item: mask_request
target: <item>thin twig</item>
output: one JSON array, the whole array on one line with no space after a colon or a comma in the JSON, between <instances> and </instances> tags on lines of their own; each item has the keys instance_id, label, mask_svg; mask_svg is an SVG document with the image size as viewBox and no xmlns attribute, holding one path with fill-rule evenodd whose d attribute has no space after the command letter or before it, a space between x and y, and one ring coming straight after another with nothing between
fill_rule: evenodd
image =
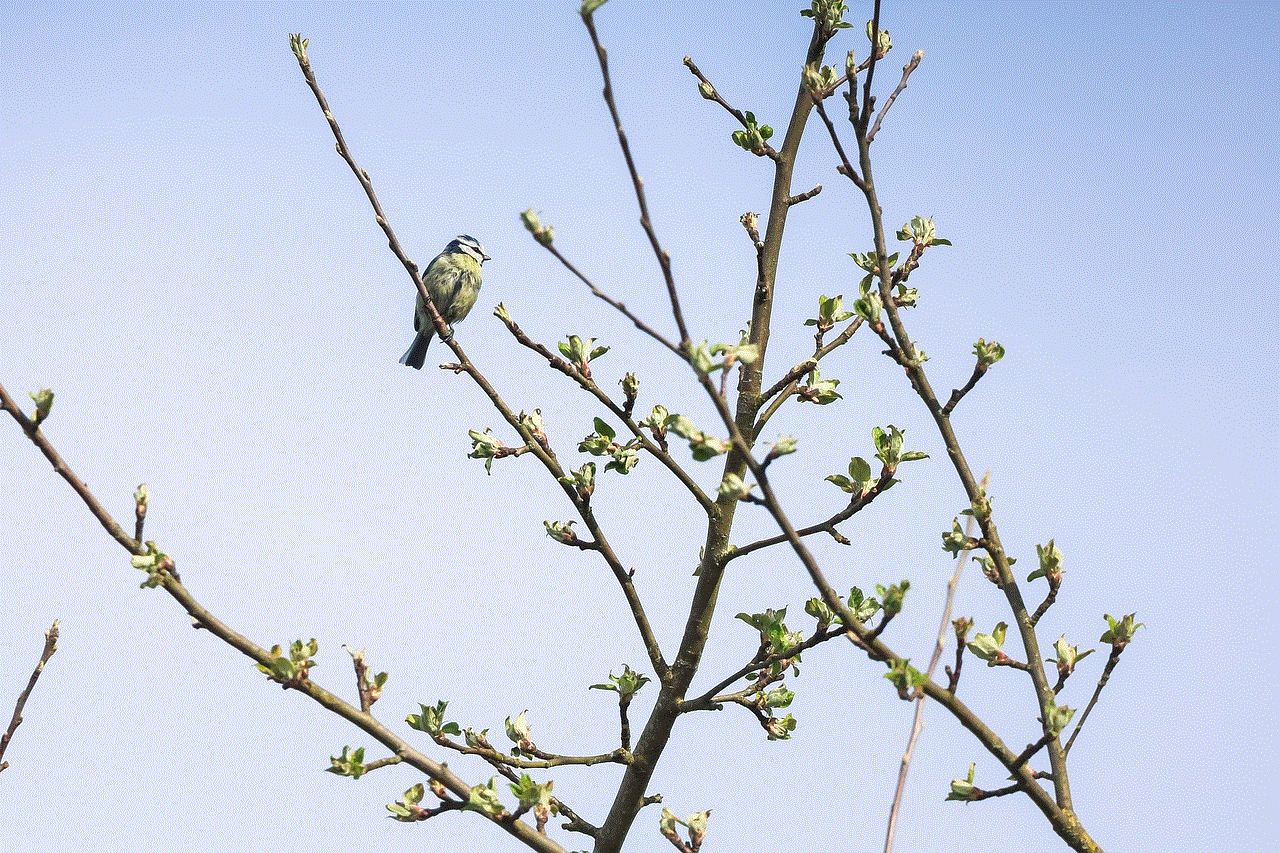
<instances>
[{"instance_id":1,"label":"thin twig","mask_svg":"<svg viewBox=\"0 0 1280 853\"><path fill-rule=\"evenodd\" d=\"M866 65L865 74L863 78L863 90L862 105L855 126L861 138L865 135L870 119L871 112L874 108L875 99L872 93L872 82L876 66L881 54L879 48L879 41L881 4L880 0L875 0L872 19L870 25L871 50ZM850 79L851 92L855 81ZM853 99L849 98L852 106Z\"/></svg>"},{"instance_id":2,"label":"thin twig","mask_svg":"<svg viewBox=\"0 0 1280 853\"><path fill-rule=\"evenodd\" d=\"M636 315L622 302L613 298L600 289L551 243L543 243L544 247L574 275L589 287L591 294L608 304L633 323L635 327L665 347L683 358L683 354L678 346L648 325Z\"/></svg>"},{"instance_id":3,"label":"thin twig","mask_svg":"<svg viewBox=\"0 0 1280 853\"><path fill-rule=\"evenodd\" d=\"M978 485L953 428L931 386L916 347L907 332L892 293L893 277L886 262L889 255L882 209L872 173L870 146L866 136L872 110L871 81L875 61L868 66L862 108L853 124L858 144L860 186L869 212L880 269L876 275L885 318L892 333L891 353L904 369L912 387L931 414L982 531L981 537L1009 606L1029 662L1017 666L1028 671L1033 682L1042 729L1049 737L1047 748L1053 790L1052 795L1026 780L1023 787L1060 836L1076 850L1097 850L1097 846L1074 815L1068 774L1061 739L1051 732L1055 699L1045 668L1038 637L1028 618L1028 611L990 511L990 505ZM878 31L880 3L876 0L872 26L873 38ZM1012 768L1016 777L1029 772L1024 768ZM983 744L994 753L993 744ZM873 61L878 52L873 48Z\"/></svg>"},{"instance_id":4,"label":"thin twig","mask_svg":"<svg viewBox=\"0 0 1280 853\"><path fill-rule=\"evenodd\" d=\"M1047 745L1052 738L1052 734L1043 734L1040 739L1033 743L1028 745L1017 757L1015 761L1019 765L1024 764L1032 758L1037 753Z\"/></svg>"},{"instance_id":5,"label":"thin twig","mask_svg":"<svg viewBox=\"0 0 1280 853\"><path fill-rule=\"evenodd\" d=\"M875 498L889 488L893 479L893 473L882 470L881 476L874 485L865 492L851 500L847 506L824 521L796 530L797 536L805 537L822 532L827 532L843 544L850 544L839 534L835 526L851 517L871 503ZM725 556L725 563L765 547L769 547L789 541L785 534L779 534L744 545L732 548Z\"/></svg>"},{"instance_id":6,"label":"thin twig","mask_svg":"<svg viewBox=\"0 0 1280 853\"><path fill-rule=\"evenodd\" d=\"M699 90L703 97L718 103L740 123L744 129L750 130L752 125L748 120L744 112L732 106L722 97L714 86L705 76L689 56L684 56L683 63L700 82ZM762 151L763 155L768 157L776 162L780 157L779 153L765 142ZM811 197L821 191L821 186L819 186L802 196L792 196L789 202L793 204Z\"/></svg>"},{"instance_id":7,"label":"thin twig","mask_svg":"<svg viewBox=\"0 0 1280 853\"><path fill-rule=\"evenodd\" d=\"M1064 754L1069 752L1084 724L1098 700L1102 691L1109 679L1110 675L1117 664L1124 647L1123 645L1113 645L1108 661L1091 697L1089 702L1076 723L1075 727L1064 748Z\"/></svg>"},{"instance_id":8,"label":"thin twig","mask_svg":"<svg viewBox=\"0 0 1280 853\"><path fill-rule=\"evenodd\" d=\"M443 736L435 737L436 743L465 755L472 755L482 758L493 766L520 769L544 769L562 766L591 766L603 763L628 764L631 760L630 751L620 747L608 753L585 756L573 756L542 753L535 750L529 751L536 757L528 759L503 753L491 746L471 746L459 743Z\"/></svg>"},{"instance_id":9,"label":"thin twig","mask_svg":"<svg viewBox=\"0 0 1280 853\"><path fill-rule=\"evenodd\" d=\"M146 548L141 542L129 536L89 490L87 486L71 469L48 440L35 421L26 416L4 388L0 385L0 409L9 412L25 434L36 446L51 464L53 468L73 489L106 531L127 551L140 556L146 554Z\"/></svg>"},{"instance_id":10,"label":"thin twig","mask_svg":"<svg viewBox=\"0 0 1280 853\"><path fill-rule=\"evenodd\" d=\"M653 441L624 409L616 403L591 379L585 376L569 362L552 352L544 345L530 338L516 322L507 315L499 317L517 342L544 358L552 368L566 375L594 397L621 421L625 424L629 432L641 442L641 446L669 470L685 487L704 510L710 512L714 510L714 502L688 473L668 452Z\"/></svg>"},{"instance_id":11,"label":"thin twig","mask_svg":"<svg viewBox=\"0 0 1280 853\"><path fill-rule=\"evenodd\" d=\"M607 60L607 53L600 40L594 25L592 13L584 9L582 17L596 52L604 83L602 95L609 109L621 149L630 174L641 214L640 223L660 264L673 314L680 336L680 346L687 356L690 340L671 269L670 257L660 244L650 218L642 181L637 170L613 95Z\"/></svg>"},{"instance_id":12,"label":"thin twig","mask_svg":"<svg viewBox=\"0 0 1280 853\"><path fill-rule=\"evenodd\" d=\"M903 800L907 775L917 742L923 727L922 715L926 697L922 692L917 698L909 741L902 758L896 787L889 818L884 849L884 853L892 853L898 818ZM947 584L943 614L935 645L926 673L927 678L932 679L945 647L958 581L970 554L969 549L960 553ZM972 514L966 519L965 534L971 537L974 520ZM982 488L986 490L990 476L989 471L983 475Z\"/></svg>"},{"instance_id":13,"label":"thin twig","mask_svg":"<svg viewBox=\"0 0 1280 853\"><path fill-rule=\"evenodd\" d=\"M619 699L620 731L620 744L622 749L630 752L632 744L631 739L631 729L628 710L631 699L630 694L619 692Z\"/></svg>"},{"instance_id":14,"label":"thin twig","mask_svg":"<svg viewBox=\"0 0 1280 853\"><path fill-rule=\"evenodd\" d=\"M1024 790L1024 785L1016 783L1005 787L989 791L977 788L972 789L971 793L965 798L967 802L976 802L991 798L996 798L1013 794ZM1035 771L1031 774L1034 779L1050 779L1050 774L1044 771Z\"/></svg>"},{"instance_id":15,"label":"thin twig","mask_svg":"<svg viewBox=\"0 0 1280 853\"><path fill-rule=\"evenodd\" d=\"M336 142L337 151L356 177L367 197L375 214L375 220L388 239L388 246L410 275L420 296L427 306L437 333L442 341L452 344L453 340L450 328L443 319L422 279L417 266L408 256L392 229L377 197L368 173L357 165L347 145L339 125L316 81L304 47L300 50L295 48L295 55L306 82L326 118Z\"/></svg>"},{"instance_id":16,"label":"thin twig","mask_svg":"<svg viewBox=\"0 0 1280 853\"><path fill-rule=\"evenodd\" d=\"M1061 584L1061 575L1051 575L1047 578L1048 582L1048 590L1045 598L1030 617L1029 622L1034 627L1055 601Z\"/></svg>"},{"instance_id":17,"label":"thin twig","mask_svg":"<svg viewBox=\"0 0 1280 853\"><path fill-rule=\"evenodd\" d=\"M918 66L923 57L923 50L916 50L908 64L903 67L903 75L898 85L881 109L872 128L867 135L868 144L873 141L887 112L901 92L905 89L909 76Z\"/></svg>"},{"instance_id":18,"label":"thin twig","mask_svg":"<svg viewBox=\"0 0 1280 853\"><path fill-rule=\"evenodd\" d=\"M786 201L787 205L793 205L801 203L814 197L822 191L822 185L818 184L811 189L802 193L788 197Z\"/></svg>"},{"instance_id":19,"label":"thin twig","mask_svg":"<svg viewBox=\"0 0 1280 853\"><path fill-rule=\"evenodd\" d=\"M448 768L418 751L370 714L352 705L306 678L300 678L283 685L306 695L323 707L355 725L385 746L394 754L465 800L469 798L471 786ZM205 630L260 664L270 667L277 658L272 652L254 643L221 621L199 603L172 572L162 572L157 575L161 585L191 617L195 626ZM0 403L53 464L54 468L73 486L85 504L108 532L121 530L119 525L80 481L70 474L69 469L37 427L19 411L0 384ZM566 853L563 848L520 820L489 818L527 846L542 853ZM141 547L126 535L113 536L130 553Z\"/></svg>"},{"instance_id":20,"label":"thin twig","mask_svg":"<svg viewBox=\"0 0 1280 853\"><path fill-rule=\"evenodd\" d=\"M733 697L720 696L721 692L742 678L797 655L810 648L845 634L846 630L842 626L817 632L798 645L761 657L754 659L697 697L683 702L680 707L681 712L710 709L720 701L727 701Z\"/></svg>"},{"instance_id":21,"label":"thin twig","mask_svg":"<svg viewBox=\"0 0 1280 853\"><path fill-rule=\"evenodd\" d=\"M976 365L967 383L961 389L954 389L948 401L942 408L941 412L944 417L949 417L954 408L967 393L972 390L988 369L989 365L980 360Z\"/></svg>"},{"instance_id":22,"label":"thin twig","mask_svg":"<svg viewBox=\"0 0 1280 853\"><path fill-rule=\"evenodd\" d=\"M46 630L44 647L41 656L30 677L27 686L18 697L10 723L0 739L0 772L9 766L8 762L3 760L6 749L14 733L23 720L22 711L45 665L56 651L60 632L60 620L55 620L50 628Z\"/></svg>"},{"instance_id":23,"label":"thin twig","mask_svg":"<svg viewBox=\"0 0 1280 853\"><path fill-rule=\"evenodd\" d=\"M856 171L845 153L833 123L826 113L821 101L814 99L815 108L828 131L828 134L832 141L837 154L841 161L837 168L837 172L847 177L860 189L865 191L866 186L863 180Z\"/></svg>"},{"instance_id":24,"label":"thin twig","mask_svg":"<svg viewBox=\"0 0 1280 853\"><path fill-rule=\"evenodd\" d=\"M760 395L761 404L777 395L779 399L774 401L758 418L755 430L756 434L777 410L781 400L786 398L792 390L789 386L813 370L824 357L839 347L848 342L861 326L863 322L862 317L856 317L842 332L830 341L815 348L813 355L794 367Z\"/></svg>"}]
</instances>

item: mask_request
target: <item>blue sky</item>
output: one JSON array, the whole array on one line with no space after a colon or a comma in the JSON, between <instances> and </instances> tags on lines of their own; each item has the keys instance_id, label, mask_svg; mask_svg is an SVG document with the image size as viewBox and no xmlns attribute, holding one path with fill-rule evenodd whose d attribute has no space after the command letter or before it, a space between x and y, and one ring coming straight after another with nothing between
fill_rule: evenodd
<instances>
[{"instance_id":1,"label":"blue sky","mask_svg":"<svg viewBox=\"0 0 1280 853\"><path fill-rule=\"evenodd\" d=\"M317 679L350 694L346 642L392 676L378 710L389 724L443 697L462 725L494 728L526 707L540 746L571 754L612 749L616 708L587 686L644 659L606 567L545 538L541 521L569 517L558 491L528 458L483 466L466 458L468 429L501 425L480 393L456 375L395 364L411 337L412 294L288 51L287 33L304 33L320 83L403 244L422 263L457 233L475 233L491 256L479 304L457 337L517 409L540 408L566 460L597 413L513 342L490 312L501 301L530 334L548 343L575 333L612 345L596 376L641 375L641 408L662 402L712 426L685 370L590 295L527 236L516 215L532 207L556 227L557 244L606 290L666 330L672 325L603 103L598 70L574 3L401 5L12 5L0 21L4 245L0 259L0 380L13 395L48 386L58 394L46 431L81 477L125 521L138 482L154 495L146 533L177 559L190 590L216 613L263 646L314 635L322 645ZM953 419L973 467L988 471L1001 535L1023 568L1050 537L1065 551L1068 577L1042 635L1093 645L1108 614L1135 612L1144 623L1072 753L1075 804L1094 837L1110 850L1262 849L1276 802L1277 609L1280 312L1271 229L1277 213L1277 12L1273 5L884 4L895 49L876 77L889 88L914 49L926 54L876 140L876 178L890 227L923 213L956 245L930 253L912 279L922 300L906 319L940 390L963 383L978 336L1008 349ZM418 778L399 767L354 782L320 772L344 744L373 746L361 733L270 684L151 589L10 422L0 433L0 711L6 718L55 617L64 633L6 756L0 819L15 850L143 847L192 850L349 849L353 836L374 849L502 850L498 833L465 815L401 827L382 809ZM746 320L754 261L737 217L767 208L771 171L730 143L731 119L702 98L680 60L689 53L731 103L784 127L809 31L798 4L692 5L611 1L598 15L626 128L697 339L733 341ZM677 814L713 808L707 849L878 849L910 713L867 661L833 643L804 655L793 741L769 744L745 712L691 716L679 728L653 786ZM925 412L876 342L860 333L822 372L842 380L837 406L781 412L769 429L802 440L778 484L800 522L827 515L837 498L822 477L871 452L870 428L895 422L930 459L902 469L902 483L845 527L853 545L814 544L837 588L911 579L908 608L886 637L901 653L927 659L950 566L938 540L965 501ZM865 212L815 123L797 164L797 191L821 182L823 193L792 211L781 267L769 375L803 358L818 294L854 293L859 275L846 253L870 248ZM929 707L896 849L1061 849L1027 802L943 803L947 782L977 760L980 785L1004 778L957 725ZM596 492L664 643L678 637L701 537L696 520L655 464ZM733 564L698 685L710 686L753 654L756 638L734 613L802 604L813 593L795 559L780 551ZM970 665L961 691L1017 746L1034 738L1027 685L1011 672ZM614 773L555 773L556 792L591 820L608 807ZM993 589L967 569L955 608L987 629L1006 615ZM629 850L663 850L655 808L642 813ZM1066 702L1082 708L1106 651L1083 662ZM827 59L866 45L858 5ZM767 520L747 506L735 542L771 533ZM478 783L486 767L450 762ZM694 466L709 488L719 465Z\"/></svg>"}]
</instances>

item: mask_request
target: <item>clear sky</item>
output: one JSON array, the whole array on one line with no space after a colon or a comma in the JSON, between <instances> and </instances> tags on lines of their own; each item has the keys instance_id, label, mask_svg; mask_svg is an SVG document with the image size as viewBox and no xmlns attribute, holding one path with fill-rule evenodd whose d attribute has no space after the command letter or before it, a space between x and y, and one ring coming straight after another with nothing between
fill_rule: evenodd
<instances>
[{"instance_id":1,"label":"clear sky","mask_svg":"<svg viewBox=\"0 0 1280 853\"><path fill-rule=\"evenodd\" d=\"M128 522L133 488L145 480L153 495L146 535L176 557L186 584L212 610L262 646L314 635L322 645L315 678L350 697L349 643L392 677L377 710L389 724L443 697L458 722L501 736L503 718L527 708L540 747L566 753L606 752L616 744L616 706L586 686L645 660L613 580L602 563L545 538L541 522L572 511L532 460L467 461L467 430L502 424L473 385L431 367L448 353L435 345L421 373L395 363L410 340L413 297L288 50L288 32L306 34L319 82L405 247L423 263L457 233L476 234L491 255L479 304L457 337L517 409L541 408L560 455L571 461L596 412L513 341L490 312L501 301L530 334L550 344L573 332L613 346L596 370L606 387L637 370L643 409L660 402L714 426L686 371L588 293L526 235L516 215L531 207L556 226L557 244L605 289L665 330L672 326L609 123L590 46L573 3L381 5L9 5L0 19L0 144L4 242L0 262L0 381L17 397L44 386L58 393L46 432L106 505ZM955 413L970 464L991 473L995 513L1007 546L1029 573L1037 544L1056 539L1069 573L1042 637L1095 645L1107 612L1144 621L1071 755L1077 810L1108 851L1262 850L1272 843L1280 751L1276 750L1280 303L1275 268L1280 14L1274 4L886 4L882 16L896 46L877 78L888 88L917 47L926 55L876 141L876 176L889 226L929 214L954 247L932 251L912 278L922 302L906 319L943 393L967 379L976 338L1000 340L1009 352ZM0 713L6 721L52 620L62 619L62 645L33 694L0 776L0 821L9 850L153 849L190 851L508 849L500 833L468 815L402 827L382 809L419 777L398 767L354 781L321 772L346 743L378 749L365 735L264 679L152 589L7 417L0 435ZM689 53L731 103L784 127L810 28L799 3L673 4L612 1L598 14L627 131L697 339L734 342L747 317L754 260L737 216L767 210L771 170L729 142L732 124L680 64ZM652 785L677 815L713 808L706 850L878 850L910 714L868 661L834 642L804 655L791 742L768 743L748 713L729 710L684 720ZM911 579L907 610L886 639L917 662L928 658L950 563L938 542L965 501L925 412L874 340L861 332L822 372L842 381L838 405L782 412L769 431L801 438L778 478L798 522L825 517L840 499L822 477L871 452L870 428L895 422L930 459L903 468L901 484L844 527L853 545L814 544L837 589ZM860 275L846 253L870 249L865 211L815 123L801 154L795 189L825 188L790 214L768 375L775 377L805 352L818 293L852 295ZM978 761L978 784L997 788L1005 775L953 721L929 707L896 849L1061 850L1028 802L943 803L948 781ZM680 633L701 535L684 497L649 460L626 479L607 478L595 494L667 648ZM813 593L795 559L780 550L732 564L697 690L749 660L757 639L733 614L802 604ZM1016 672L969 665L960 691L1017 747L1034 739L1029 686ZM556 772L556 792L590 819L604 815L617 771ZM955 606L986 630L1007 616L994 589L969 568ZM1063 701L1081 708L1107 654L1084 660ZM629 850L663 850L656 806L642 813ZM859 3L828 59L866 50ZM758 509L744 507L741 543L771 532ZM475 783L491 776L482 764L450 763ZM719 462L694 468L712 488Z\"/></svg>"}]
</instances>

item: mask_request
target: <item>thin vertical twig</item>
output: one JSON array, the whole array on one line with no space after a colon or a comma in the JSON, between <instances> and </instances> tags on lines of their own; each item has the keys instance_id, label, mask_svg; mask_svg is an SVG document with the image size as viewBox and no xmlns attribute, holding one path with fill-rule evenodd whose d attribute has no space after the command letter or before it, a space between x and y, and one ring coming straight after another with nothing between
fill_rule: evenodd
<instances>
[{"instance_id":1,"label":"thin vertical twig","mask_svg":"<svg viewBox=\"0 0 1280 853\"><path fill-rule=\"evenodd\" d=\"M883 853L892 853L894 837L904 794L906 778L918 739L923 727L922 716L926 696L922 691L916 700L912 727L907 746L902 758L895 793L891 807ZM959 556L948 582L943 614L933 653L926 674L931 680L944 650L958 581L970 554L970 550L965 550ZM966 521L965 534L971 536L974 519L971 514ZM989 482L990 472L985 472L981 482L981 489L985 494Z\"/></svg>"}]
</instances>

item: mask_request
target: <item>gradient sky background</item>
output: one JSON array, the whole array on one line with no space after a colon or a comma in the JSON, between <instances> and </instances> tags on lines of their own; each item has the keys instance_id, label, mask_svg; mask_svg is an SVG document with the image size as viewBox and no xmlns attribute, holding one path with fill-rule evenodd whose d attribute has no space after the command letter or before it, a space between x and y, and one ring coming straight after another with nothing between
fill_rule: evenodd
<instances>
[{"instance_id":1,"label":"gradient sky background","mask_svg":"<svg viewBox=\"0 0 1280 853\"><path fill-rule=\"evenodd\" d=\"M467 461L467 429L502 425L478 390L453 374L395 364L411 337L412 295L288 50L287 33L304 32L320 83L403 244L422 263L458 232L478 235L492 256L480 301L458 338L517 409L542 408L551 440L568 463L595 414L581 395L516 345L489 312L501 301L531 335L550 344L574 332L614 346L595 371L605 388L636 369L644 411L658 401L714 426L685 369L591 296L522 230L517 212L534 207L557 229L557 244L606 290L667 331L672 326L602 99L596 63L573 3L385 5L9 5L0 21L4 246L0 266L0 380L16 398L42 386L58 393L45 431L104 503L129 523L133 487L145 480L153 495L146 535L174 556L191 591L217 614L262 646L314 635L322 645L315 679L352 697L348 643L392 676L377 712L395 727L420 703L449 698L451 718L501 737L503 718L527 708L539 746L564 753L606 752L616 744L616 706L588 685L645 660L606 567L543 536L541 520L569 518L565 501L533 460ZM1280 750L1276 749L1279 303L1274 269L1280 12L1272 5L885 3L883 18L896 47L877 75L882 101L914 49L926 56L875 142L876 174L889 227L929 214L954 247L932 251L912 279L922 303L906 317L941 394L965 381L977 337L1002 341L1008 352L954 415L971 465L987 471L1004 543L1029 573L1037 544L1056 538L1069 573L1041 635L1094 646L1108 614L1135 612L1143 623L1071 755L1077 811L1109 851L1251 850L1272 844ZM501 833L469 815L399 826L382 809L420 777L400 767L352 781L321 772L346 743L380 749L360 732L264 679L142 578L8 418L0 429L0 713L6 721L53 619L62 619L62 644L32 696L0 777L0 822L10 850L143 849L188 851L514 849ZM732 119L698 94L680 59L689 53L731 103L783 128L810 30L800 4L662 4L613 1L598 14L625 123L696 339L735 341L747 315L754 260L737 216L767 210L770 165L731 146ZM678 815L713 808L706 850L878 850L911 713L864 658L833 642L804 655L791 742L770 743L745 711L700 714L681 723L652 787ZM899 652L927 661L951 564L938 542L965 500L924 410L874 338L862 332L823 366L845 397L833 407L783 410L765 434L796 433L802 452L774 466L794 520L809 524L843 503L822 477L871 452L870 428L895 422L930 459L903 467L903 482L843 528L854 544L813 543L837 589L911 579L907 610L885 635ZM819 293L852 295L860 274L846 253L870 249L865 211L815 122L797 168L796 191L823 183L821 195L791 211L767 376L803 358ZM1062 850L1026 799L944 804L948 782L977 760L979 785L998 788L1004 775L955 722L928 707L896 849ZM605 477L595 495L668 651L679 634L702 534L688 503L651 460L623 480ZM757 639L733 614L787 605L795 618L813 591L792 555L778 548L732 564L696 691L750 659ZM969 662L960 690L1017 748L1035 738L1029 683L1017 673ZM555 772L556 792L590 820L603 817L617 770ZM986 631L1007 614L995 589L968 568L955 606ZM1104 649L1083 662L1062 700L1082 708L1107 656ZM859 3L827 57L867 52ZM654 806L642 813L628 849L664 851ZM736 543L773 532L758 508L744 507ZM474 783L492 775L482 764L449 762ZM709 489L721 467L693 465Z\"/></svg>"}]
</instances>

